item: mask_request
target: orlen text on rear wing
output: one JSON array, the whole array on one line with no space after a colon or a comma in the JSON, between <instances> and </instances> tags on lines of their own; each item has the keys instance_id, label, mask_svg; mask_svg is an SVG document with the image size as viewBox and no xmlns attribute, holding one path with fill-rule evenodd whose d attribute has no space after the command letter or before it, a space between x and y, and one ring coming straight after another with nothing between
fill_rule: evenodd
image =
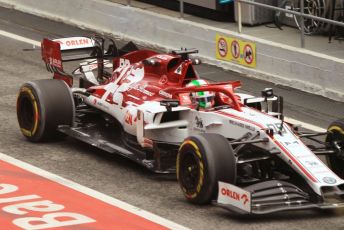
<instances>
[{"instance_id":1,"label":"orlen text on rear wing","mask_svg":"<svg viewBox=\"0 0 344 230\"><path fill-rule=\"evenodd\" d=\"M58 79L63 80L71 87L73 84L73 77L65 72L63 68L63 62L80 60L93 58L97 60L98 68L98 75L102 77L104 65L103 62L104 58L117 56L118 51L113 41L110 40L111 43L107 52L104 52L104 39L96 37L91 39L86 37L71 37L67 38L63 38L51 40L47 39L43 39L41 47L42 53L42 59L46 64L47 70L54 73L54 79Z\"/></svg>"}]
</instances>

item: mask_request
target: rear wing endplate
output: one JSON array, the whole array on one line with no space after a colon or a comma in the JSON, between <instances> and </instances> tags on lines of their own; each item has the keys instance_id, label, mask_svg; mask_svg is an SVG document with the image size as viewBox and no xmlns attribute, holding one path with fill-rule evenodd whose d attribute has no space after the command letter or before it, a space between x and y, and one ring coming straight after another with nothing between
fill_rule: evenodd
<instances>
[{"instance_id":1,"label":"rear wing endplate","mask_svg":"<svg viewBox=\"0 0 344 230\"><path fill-rule=\"evenodd\" d=\"M73 77L64 72L63 67L63 62L61 52L61 47L60 43L47 39L43 39L42 43L41 44L41 51L42 59L45 63L48 71L54 73L54 79L57 79L65 81L71 88L73 84Z\"/></svg>"},{"instance_id":2,"label":"rear wing endplate","mask_svg":"<svg viewBox=\"0 0 344 230\"><path fill-rule=\"evenodd\" d=\"M103 66L103 60L104 58L117 56L118 54L117 48L113 40L109 39L110 43L109 48L105 53L104 50L104 43L105 39L97 36L93 38L83 37L77 37L61 38L52 40L48 39L43 39L41 46L42 59L46 64L47 70L54 73L54 79L60 79L66 81L67 84L71 86L73 81L72 76L64 72L63 67L63 62L74 61L78 60L91 59L97 59L98 66L100 75L102 74Z\"/></svg>"}]
</instances>

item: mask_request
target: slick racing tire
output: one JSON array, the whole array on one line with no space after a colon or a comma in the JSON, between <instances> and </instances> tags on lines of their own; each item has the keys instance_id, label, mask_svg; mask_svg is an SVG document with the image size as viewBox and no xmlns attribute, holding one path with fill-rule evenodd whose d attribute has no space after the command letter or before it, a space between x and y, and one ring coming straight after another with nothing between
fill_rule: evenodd
<instances>
[{"instance_id":1,"label":"slick racing tire","mask_svg":"<svg viewBox=\"0 0 344 230\"><path fill-rule=\"evenodd\" d=\"M330 145L331 148L337 149L337 153L332 155L328 155L327 158L326 156L328 165L334 173L335 172L340 178L344 179L344 119L340 119L333 122L332 122L328 128L329 133L326 138L326 142ZM341 148L341 151L338 151L338 147Z\"/></svg>"},{"instance_id":2,"label":"slick racing tire","mask_svg":"<svg viewBox=\"0 0 344 230\"><path fill-rule=\"evenodd\" d=\"M59 136L57 129L57 125L72 125L75 111L74 102L71 91L70 90L66 83L60 80L46 79L44 80L31 81L21 86L17 99L17 116L20 129L23 135L29 140L33 142L37 142L47 140Z\"/></svg>"},{"instance_id":3,"label":"slick racing tire","mask_svg":"<svg viewBox=\"0 0 344 230\"><path fill-rule=\"evenodd\" d=\"M218 134L201 134L187 137L180 147L177 157L176 167L177 169L177 178L184 195L190 202L197 204L208 204L212 199L216 198L218 191L218 181L235 184L236 180L236 160L233 149L226 138Z\"/></svg>"}]
</instances>

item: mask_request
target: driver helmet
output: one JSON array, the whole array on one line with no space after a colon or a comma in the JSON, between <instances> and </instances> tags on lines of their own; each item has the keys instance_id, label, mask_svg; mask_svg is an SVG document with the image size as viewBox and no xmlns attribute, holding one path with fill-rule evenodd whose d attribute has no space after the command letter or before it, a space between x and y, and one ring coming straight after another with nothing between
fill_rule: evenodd
<instances>
[{"instance_id":1,"label":"driver helmet","mask_svg":"<svg viewBox=\"0 0 344 230\"><path fill-rule=\"evenodd\" d=\"M213 92L207 91L204 91L200 92L195 92L191 93L191 97L193 102L197 102L200 108L207 109L211 108L213 107L215 103L214 99L215 97L215 93ZM193 80L185 86L188 86L186 87L197 86L208 85L208 82L204 80L200 79L196 80Z\"/></svg>"}]
</instances>

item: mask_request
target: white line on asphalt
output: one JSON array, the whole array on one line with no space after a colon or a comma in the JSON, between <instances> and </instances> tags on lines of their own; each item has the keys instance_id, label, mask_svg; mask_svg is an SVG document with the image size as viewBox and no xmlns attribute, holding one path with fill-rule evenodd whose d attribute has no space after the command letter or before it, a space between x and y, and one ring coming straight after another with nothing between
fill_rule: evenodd
<instances>
[{"instance_id":1,"label":"white line on asphalt","mask_svg":"<svg viewBox=\"0 0 344 230\"><path fill-rule=\"evenodd\" d=\"M97 199L120 208L151 221L171 229L188 229L188 228L156 215L154 214L124 202L114 198L106 195L94 190L64 178L57 175L36 167L27 163L21 161L5 154L0 152L0 159L8 163L12 164L16 166L24 169L38 175L72 189L80 192Z\"/></svg>"},{"instance_id":2,"label":"white line on asphalt","mask_svg":"<svg viewBox=\"0 0 344 230\"><path fill-rule=\"evenodd\" d=\"M23 37L18 35L1 30L0 31L0 35L6 36L6 37L20 41L31 44L35 46L41 46L41 43L37 41ZM285 120L290 123L293 124L298 124L302 126L303 128L308 129L312 131L319 132L326 132L326 129L307 123L294 119L285 117Z\"/></svg>"},{"instance_id":3,"label":"white line on asphalt","mask_svg":"<svg viewBox=\"0 0 344 230\"><path fill-rule=\"evenodd\" d=\"M19 41L31 44L35 46L40 47L41 45L41 43L37 41L21 36L6 31L0 30L0 35L3 36Z\"/></svg>"}]
</instances>

